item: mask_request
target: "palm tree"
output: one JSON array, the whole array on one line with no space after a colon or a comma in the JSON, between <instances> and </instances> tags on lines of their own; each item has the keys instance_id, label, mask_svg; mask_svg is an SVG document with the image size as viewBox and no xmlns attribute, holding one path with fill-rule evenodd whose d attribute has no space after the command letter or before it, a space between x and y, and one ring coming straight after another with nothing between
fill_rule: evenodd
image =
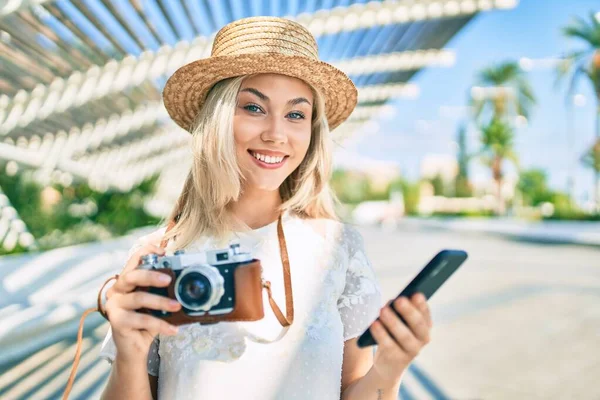
<instances>
[{"instance_id":1,"label":"palm tree","mask_svg":"<svg viewBox=\"0 0 600 400\"><path fill-rule=\"evenodd\" d=\"M565 57L564 62L560 63L558 69L559 78L563 79L569 76L569 85L567 93L568 98L572 98L572 95L579 81L585 76L593 89L596 96L596 106L595 137L600 140L600 21L595 17L594 13L590 13L588 20L580 17L575 18L571 24L562 29L563 34L568 38L577 39L584 42L587 48L580 50L571 52ZM600 208L600 195L599 191L600 179L600 170L596 169L594 183L594 200L596 205L596 209Z\"/></svg>"},{"instance_id":2,"label":"palm tree","mask_svg":"<svg viewBox=\"0 0 600 400\"><path fill-rule=\"evenodd\" d=\"M584 155L581 160L584 165L590 168L594 171L596 178L600 173L600 138L596 138L595 143L591 147ZM596 191L595 204L595 212L600 211L600 205L597 200L598 200L598 193L597 188L598 181L597 179L595 187Z\"/></svg>"},{"instance_id":3,"label":"palm tree","mask_svg":"<svg viewBox=\"0 0 600 400\"><path fill-rule=\"evenodd\" d=\"M458 149L457 153L458 169L458 173L455 180L454 187L454 195L457 197L472 197L472 189L469 180L468 172L469 163L473 155L469 153L467 146L467 128L465 123L461 123L457 135L457 139Z\"/></svg>"},{"instance_id":4,"label":"palm tree","mask_svg":"<svg viewBox=\"0 0 600 400\"><path fill-rule=\"evenodd\" d=\"M486 68L479 73L477 81L478 87L474 88L472 93L471 102L475 118L480 119L488 107L491 108L493 118L503 119L516 116L521 116L529 118L531 108L535 105L536 100L531 88L526 78L525 73L520 67L518 63L510 61Z\"/></svg>"},{"instance_id":5,"label":"palm tree","mask_svg":"<svg viewBox=\"0 0 600 400\"><path fill-rule=\"evenodd\" d=\"M491 122L481 128L483 148L481 152L483 161L486 166L490 167L496 187L497 205L497 214L503 214L505 210L505 206L502 194L502 185L504 176L502 167L505 160L510 160L518 169L519 163L518 158L514 150L514 130L508 123L498 118L493 118Z\"/></svg>"},{"instance_id":6,"label":"palm tree","mask_svg":"<svg viewBox=\"0 0 600 400\"><path fill-rule=\"evenodd\" d=\"M512 123L517 116L529 118L531 109L537 102L524 72L516 62L510 61L486 68L478 74L477 86L472 89L471 104L475 120L481 127L484 162L491 169L497 192L497 214L503 214L505 207L501 188L503 177L503 164L506 159L512 160L518 166L518 160L514 148L514 129ZM490 123L483 123L482 119L491 113Z\"/></svg>"}]
</instances>

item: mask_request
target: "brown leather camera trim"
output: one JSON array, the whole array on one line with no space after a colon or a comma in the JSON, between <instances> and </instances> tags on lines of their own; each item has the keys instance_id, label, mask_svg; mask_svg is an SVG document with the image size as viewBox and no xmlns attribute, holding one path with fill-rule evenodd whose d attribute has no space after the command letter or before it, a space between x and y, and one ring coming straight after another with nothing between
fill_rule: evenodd
<instances>
[{"instance_id":1,"label":"brown leather camera trim","mask_svg":"<svg viewBox=\"0 0 600 400\"><path fill-rule=\"evenodd\" d=\"M186 315L183 309L177 312L161 318L174 325L180 325L192 323L196 323L206 324L227 321L231 322L236 321L256 321L264 318L264 311L262 295L261 266L259 259L253 262L236 267L234 274L234 285L236 297L233 309L230 313L219 315L208 315L210 314L192 316ZM172 280L167 289L169 298L176 299L174 291L175 287L175 274L173 270L166 268L155 270L171 276ZM137 288L141 291L148 291L148 288ZM147 310L140 310L144 312L150 312Z\"/></svg>"}]
</instances>

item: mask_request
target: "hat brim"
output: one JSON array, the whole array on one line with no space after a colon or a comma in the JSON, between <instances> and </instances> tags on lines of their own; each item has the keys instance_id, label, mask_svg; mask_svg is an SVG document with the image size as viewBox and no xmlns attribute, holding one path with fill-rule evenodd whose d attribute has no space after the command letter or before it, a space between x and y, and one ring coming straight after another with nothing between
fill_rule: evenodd
<instances>
[{"instance_id":1,"label":"hat brim","mask_svg":"<svg viewBox=\"0 0 600 400\"><path fill-rule=\"evenodd\" d=\"M177 70L168 80L163 91L164 104L171 118L185 130L190 131L197 115L204 103L207 93L214 84L224 79L244 75L264 73L274 73L294 77L302 80L312 86L324 96L326 114L330 130L334 129L347 119L357 104L357 88L344 72L327 63L301 56L285 55L274 53L267 54L261 53L230 56L217 56L195 61L185 65Z\"/></svg>"}]
</instances>

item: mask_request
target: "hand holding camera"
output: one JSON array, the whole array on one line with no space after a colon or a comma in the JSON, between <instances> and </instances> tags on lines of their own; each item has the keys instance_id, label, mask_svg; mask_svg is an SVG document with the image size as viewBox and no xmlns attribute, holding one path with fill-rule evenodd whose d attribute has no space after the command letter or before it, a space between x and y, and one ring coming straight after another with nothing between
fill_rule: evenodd
<instances>
[{"instance_id":1,"label":"hand holding camera","mask_svg":"<svg viewBox=\"0 0 600 400\"><path fill-rule=\"evenodd\" d=\"M153 287L162 288L169 285L172 278L164 273L138 268L141 258L148 255L164 255L165 251L161 247L150 245L145 245L131 256L115 284L107 290L105 309L110 322L114 339L120 359L145 359L153 339L157 334L172 335L177 332L177 328L165 321L150 315L135 311L141 309L165 310L175 312L181 309L181 305L176 301L160 295L135 290L139 287Z\"/></svg>"},{"instance_id":2,"label":"hand holding camera","mask_svg":"<svg viewBox=\"0 0 600 400\"><path fill-rule=\"evenodd\" d=\"M241 252L238 244L233 244L227 248L190 254L178 250L174 255L166 256L163 248L147 244L131 257L118 280L107 292L108 300L105 307L113 332L114 341L120 354L125 358L145 356L156 334L171 335L177 332L177 325L194 322L213 323L224 321L255 321L263 318L261 264L248 253ZM236 295L243 297L243 301L236 301Z\"/></svg>"}]
</instances>

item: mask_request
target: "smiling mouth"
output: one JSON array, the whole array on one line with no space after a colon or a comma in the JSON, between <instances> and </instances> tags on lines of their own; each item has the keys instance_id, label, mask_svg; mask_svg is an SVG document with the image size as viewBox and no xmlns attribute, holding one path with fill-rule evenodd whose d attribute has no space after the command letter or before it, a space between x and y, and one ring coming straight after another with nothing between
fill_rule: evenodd
<instances>
[{"instance_id":1,"label":"smiling mouth","mask_svg":"<svg viewBox=\"0 0 600 400\"><path fill-rule=\"evenodd\" d=\"M284 161L289 157L288 155L282 156L271 156L263 154L250 150L248 150L248 152L252 157L261 162L266 164L275 166L283 164Z\"/></svg>"}]
</instances>

